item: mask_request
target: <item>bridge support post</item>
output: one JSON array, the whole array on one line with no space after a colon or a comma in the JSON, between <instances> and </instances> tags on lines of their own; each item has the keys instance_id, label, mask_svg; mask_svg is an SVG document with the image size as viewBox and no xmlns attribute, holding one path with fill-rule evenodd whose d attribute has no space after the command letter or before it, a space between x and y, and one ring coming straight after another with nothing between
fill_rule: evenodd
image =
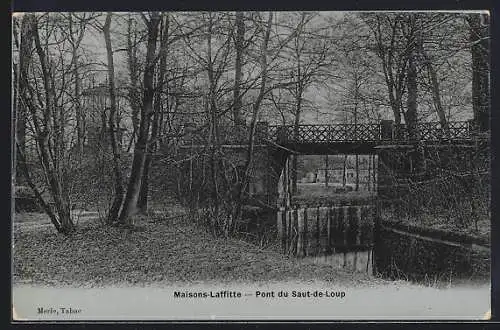
<instances>
[{"instance_id":1,"label":"bridge support post","mask_svg":"<svg viewBox=\"0 0 500 330\"><path fill-rule=\"evenodd\" d=\"M383 120L380 122L381 132L381 139L385 141L386 140L393 140L394 138L394 121L392 120Z\"/></svg>"},{"instance_id":2,"label":"bridge support post","mask_svg":"<svg viewBox=\"0 0 500 330\"><path fill-rule=\"evenodd\" d=\"M259 141L260 142L267 138L268 134L268 122L262 121L260 121L256 123L256 129L255 136L258 142Z\"/></svg>"},{"instance_id":3,"label":"bridge support post","mask_svg":"<svg viewBox=\"0 0 500 330\"><path fill-rule=\"evenodd\" d=\"M279 126L277 129L277 140L276 142L280 144L286 143L288 140L288 128L285 126Z\"/></svg>"},{"instance_id":4,"label":"bridge support post","mask_svg":"<svg viewBox=\"0 0 500 330\"><path fill-rule=\"evenodd\" d=\"M390 170L392 167L390 164L390 155L384 150L380 150L377 154L378 158L377 177L377 194L379 200L389 199L390 187L392 182Z\"/></svg>"},{"instance_id":5,"label":"bridge support post","mask_svg":"<svg viewBox=\"0 0 500 330\"><path fill-rule=\"evenodd\" d=\"M377 180L377 193L380 200L388 199L389 197L391 182L392 184L390 169L393 168L390 155L385 149L382 149L377 152L378 157ZM381 120L380 125L380 136L382 141L391 141L395 139L394 132L394 120Z\"/></svg>"}]
</instances>

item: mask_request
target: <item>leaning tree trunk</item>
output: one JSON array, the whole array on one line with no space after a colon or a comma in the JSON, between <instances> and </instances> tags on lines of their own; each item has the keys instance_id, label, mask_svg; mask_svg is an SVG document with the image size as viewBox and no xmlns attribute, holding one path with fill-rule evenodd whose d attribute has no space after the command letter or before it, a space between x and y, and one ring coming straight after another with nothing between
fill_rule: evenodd
<instances>
[{"instance_id":1,"label":"leaning tree trunk","mask_svg":"<svg viewBox=\"0 0 500 330\"><path fill-rule=\"evenodd\" d=\"M236 29L237 27L235 42L236 59L235 60L235 79L233 97L233 117L235 125L239 126L244 124L241 112L242 104L240 87L242 78L243 54L245 29L244 16L243 12L236 12Z\"/></svg>"},{"instance_id":2,"label":"leaning tree trunk","mask_svg":"<svg viewBox=\"0 0 500 330\"><path fill-rule=\"evenodd\" d=\"M367 181L366 185L369 192L370 191L372 190L371 183L372 164L372 158L370 154L368 157L368 166Z\"/></svg>"},{"instance_id":3,"label":"leaning tree trunk","mask_svg":"<svg viewBox=\"0 0 500 330\"><path fill-rule=\"evenodd\" d=\"M347 179L346 181L347 163L348 155L344 155L343 168L343 172L342 185L345 189L347 181Z\"/></svg>"},{"instance_id":4,"label":"leaning tree trunk","mask_svg":"<svg viewBox=\"0 0 500 330\"><path fill-rule=\"evenodd\" d=\"M137 43L136 29L132 25L132 20L129 16L127 34L127 62L130 79L130 88L127 90L131 108L131 117L133 132L126 151L129 152L136 139L137 133L139 130L139 126L140 100L140 96L138 84L138 76ZM134 34L134 38L132 40L132 34Z\"/></svg>"},{"instance_id":5,"label":"leaning tree trunk","mask_svg":"<svg viewBox=\"0 0 500 330\"><path fill-rule=\"evenodd\" d=\"M273 16L272 12L270 12L268 18L265 32L260 49L260 75L261 85L255 102L252 109L252 118L250 123L249 142L247 150L247 154L242 181L242 184L238 187L237 200L235 212L235 216L233 218L233 225L242 215L242 201L244 192L250 183L250 173L253 162L256 124L261 104L266 94L266 87L268 76L268 61L267 54Z\"/></svg>"},{"instance_id":6,"label":"leaning tree trunk","mask_svg":"<svg viewBox=\"0 0 500 330\"><path fill-rule=\"evenodd\" d=\"M435 109L437 114L442 128L447 136L449 131L449 126L444 109L442 105L441 98L440 86L437 72L428 56L423 48L422 48L421 52L424 60L424 63L428 71L431 84L432 97Z\"/></svg>"},{"instance_id":7,"label":"leaning tree trunk","mask_svg":"<svg viewBox=\"0 0 500 330\"><path fill-rule=\"evenodd\" d=\"M490 104L489 55L489 16L486 14L473 14L468 20L470 28L470 34L472 62L472 101L473 105L474 121L479 132L483 132L489 130Z\"/></svg>"},{"instance_id":8,"label":"leaning tree trunk","mask_svg":"<svg viewBox=\"0 0 500 330\"><path fill-rule=\"evenodd\" d=\"M354 126L355 138L359 138L357 137L358 123L358 108L359 90L360 86L358 80L358 76L359 75L355 74L354 89ZM357 153L355 156L355 191L359 191L359 156Z\"/></svg>"},{"instance_id":9,"label":"leaning tree trunk","mask_svg":"<svg viewBox=\"0 0 500 330\"><path fill-rule=\"evenodd\" d=\"M147 146L147 153L144 168L141 187L138 200L138 208L141 214L146 214L148 210L149 175L153 161L153 155L158 148L159 140L161 133L160 129L161 125L160 121L162 117L161 114L163 112L162 93L164 89L166 69L167 65L167 59L169 28L169 17L167 13L163 22L162 20L163 27L161 30L160 55L158 81L158 88L154 101L154 110L150 141Z\"/></svg>"},{"instance_id":10,"label":"leaning tree trunk","mask_svg":"<svg viewBox=\"0 0 500 330\"><path fill-rule=\"evenodd\" d=\"M213 18L210 14L209 19L207 45L207 75L209 86L209 90L207 103L209 120L209 151L211 182L211 188L210 197L215 219L219 216L220 205L219 186L219 171L217 158L220 151L217 107L216 100L216 85L215 72L212 51L213 25ZM216 230L218 229L212 226L212 230Z\"/></svg>"},{"instance_id":11,"label":"leaning tree trunk","mask_svg":"<svg viewBox=\"0 0 500 330\"><path fill-rule=\"evenodd\" d=\"M84 149L85 127L84 116L82 107L80 99L81 83L81 78L79 74L79 71L77 57L77 52L75 48L73 51L73 57L75 58L74 63L74 77L75 81L74 92L76 117L77 135L77 142L79 157L83 156Z\"/></svg>"},{"instance_id":12,"label":"leaning tree trunk","mask_svg":"<svg viewBox=\"0 0 500 330\"><path fill-rule=\"evenodd\" d=\"M133 225L132 219L131 215L136 211L147 152L147 146L149 139L149 132L152 110L153 112L154 86L155 56L156 50L156 46L158 35L158 28L160 20L160 15L156 12L152 14L150 21L146 22L148 29L148 34L146 58L146 67L143 81L144 85L143 103L141 111L141 116L138 137L134 150L134 154L131 171L124 203L119 218L120 223L127 226Z\"/></svg>"},{"instance_id":13,"label":"leaning tree trunk","mask_svg":"<svg viewBox=\"0 0 500 330\"><path fill-rule=\"evenodd\" d=\"M299 80L297 84L296 109L294 121L294 138L297 142L299 138L299 130L300 120L302 108L302 100L303 88L302 83L300 80L301 71L300 68L300 63L298 66L298 74ZM292 183L291 190L292 195L297 193L297 183L298 177L297 179L298 172L297 174L298 166L298 158L296 154L292 156L292 172L291 179Z\"/></svg>"},{"instance_id":14,"label":"leaning tree trunk","mask_svg":"<svg viewBox=\"0 0 500 330\"><path fill-rule=\"evenodd\" d=\"M371 156L372 160L372 183L373 191L376 191L377 189L377 168L375 160L376 155L373 155Z\"/></svg>"},{"instance_id":15,"label":"leaning tree trunk","mask_svg":"<svg viewBox=\"0 0 500 330\"><path fill-rule=\"evenodd\" d=\"M325 187L328 188L329 184L329 160L328 155L325 155Z\"/></svg>"},{"instance_id":16,"label":"leaning tree trunk","mask_svg":"<svg viewBox=\"0 0 500 330\"><path fill-rule=\"evenodd\" d=\"M16 146L19 152L25 155L26 145L26 117L27 109L25 104L22 100L23 96L27 94L27 87L28 81L22 79L27 77L32 57L31 54L31 50L33 43L33 35L31 25L29 20L31 19L29 15L23 15L21 22L21 26L19 46L19 61L14 74L15 85L14 83L15 118L14 116L16 130L15 135ZM14 165L16 169L24 164L19 163L23 160L20 158L16 158ZM22 172L16 171L16 183L19 183L21 176L18 174Z\"/></svg>"},{"instance_id":17,"label":"leaning tree trunk","mask_svg":"<svg viewBox=\"0 0 500 330\"><path fill-rule=\"evenodd\" d=\"M419 175L423 173L424 163L423 151L420 139L420 133L418 129L417 97L417 72L415 50L413 50L408 59L407 82L408 95L407 98L407 109L405 113L405 118L410 142L414 143L415 149L411 158L413 165L413 171Z\"/></svg>"},{"instance_id":18,"label":"leaning tree trunk","mask_svg":"<svg viewBox=\"0 0 500 330\"><path fill-rule=\"evenodd\" d=\"M355 156L355 191L359 191L359 156L357 153Z\"/></svg>"},{"instance_id":19,"label":"leaning tree trunk","mask_svg":"<svg viewBox=\"0 0 500 330\"><path fill-rule=\"evenodd\" d=\"M417 69L414 54L411 54L408 59L407 80L407 87L408 91L407 102L407 108L405 114L405 119L408 131L409 138L411 141L415 141L418 139L417 126Z\"/></svg>"},{"instance_id":20,"label":"leaning tree trunk","mask_svg":"<svg viewBox=\"0 0 500 330\"><path fill-rule=\"evenodd\" d=\"M84 151L85 129L85 119L84 112L82 108L81 94L81 84L82 76L79 71L79 55L78 48L79 48L84 36L85 28L81 26L76 39L73 34L73 14L69 14L68 18L69 22L69 34L71 47L74 82L74 101L75 113L77 137L77 144L80 160Z\"/></svg>"},{"instance_id":21,"label":"leaning tree trunk","mask_svg":"<svg viewBox=\"0 0 500 330\"><path fill-rule=\"evenodd\" d=\"M113 157L114 182L115 192L110 210L106 221L109 223L115 222L118 217L119 211L123 200L124 190L120 162L120 150L118 149L116 133L119 127L116 127L116 115L117 111L116 94L114 71L114 67L113 54L111 42L110 29L112 13L108 13L105 22L103 29L105 39L108 67L107 67L110 104L110 109L108 121L109 131L109 135Z\"/></svg>"}]
</instances>

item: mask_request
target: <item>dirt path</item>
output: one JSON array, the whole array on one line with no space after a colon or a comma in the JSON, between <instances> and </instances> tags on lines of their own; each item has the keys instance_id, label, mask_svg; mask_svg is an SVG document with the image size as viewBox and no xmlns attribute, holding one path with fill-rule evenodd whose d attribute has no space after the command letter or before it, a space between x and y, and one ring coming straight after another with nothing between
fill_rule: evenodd
<instances>
[{"instance_id":1,"label":"dirt path","mask_svg":"<svg viewBox=\"0 0 500 330\"><path fill-rule=\"evenodd\" d=\"M47 215L42 213L15 213L13 217L13 226L14 230L22 229L23 230L32 230L49 226L53 226L53 225ZM79 225L91 221L98 221L99 216L98 212L84 211L77 210L72 212L72 214L75 224Z\"/></svg>"}]
</instances>

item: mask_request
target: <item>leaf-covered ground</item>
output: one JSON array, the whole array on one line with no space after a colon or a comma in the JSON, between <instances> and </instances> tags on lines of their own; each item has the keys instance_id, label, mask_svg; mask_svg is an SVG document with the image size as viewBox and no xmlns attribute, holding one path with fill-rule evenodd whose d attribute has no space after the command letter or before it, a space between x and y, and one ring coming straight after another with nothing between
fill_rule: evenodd
<instances>
[{"instance_id":1,"label":"leaf-covered ground","mask_svg":"<svg viewBox=\"0 0 500 330\"><path fill-rule=\"evenodd\" d=\"M214 238L203 229L191 223L185 216L157 214L136 219L136 224L140 230L133 231L119 228L103 226L96 218L88 217L85 221L81 221L77 232L68 237L59 234L42 214L28 221L15 221L13 243L13 275L14 283L33 283L31 284L86 286L169 284L175 282L217 282L328 281L345 284L362 284L385 281L334 269L330 266L300 262L270 249L261 249L257 246L237 239Z\"/></svg>"},{"instance_id":2,"label":"leaf-covered ground","mask_svg":"<svg viewBox=\"0 0 500 330\"><path fill-rule=\"evenodd\" d=\"M467 225L462 225L458 224L455 218L443 216L429 215L423 213L417 216L410 217L408 216L398 216L391 212L382 212L382 218L391 222L411 225L424 228L441 230L453 233L466 235L484 242L489 246L491 243L491 217L482 217L477 220L477 225L472 222Z\"/></svg>"}]
</instances>

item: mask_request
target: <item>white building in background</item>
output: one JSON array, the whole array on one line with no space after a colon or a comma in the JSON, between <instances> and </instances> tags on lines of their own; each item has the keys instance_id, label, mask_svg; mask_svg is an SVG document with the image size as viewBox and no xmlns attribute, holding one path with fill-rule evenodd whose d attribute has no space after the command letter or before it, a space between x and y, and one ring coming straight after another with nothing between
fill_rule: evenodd
<instances>
[{"instance_id":1,"label":"white building in background","mask_svg":"<svg viewBox=\"0 0 500 330\"><path fill-rule=\"evenodd\" d=\"M377 157L370 155L358 155L358 174L356 174L356 157L353 155L330 155L327 157L324 155L311 155L300 158L298 164L298 184L307 185L326 186L328 180L328 186L337 187L345 185L354 188L358 177L360 190L371 190L376 187L377 177Z\"/></svg>"},{"instance_id":2,"label":"white building in background","mask_svg":"<svg viewBox=\"0 0 500 330\"><path fill-rule=\"evenodd\" d=\"M89 146L94 146L100 143L107 143L110 135L103 131L103 127L108 127L110 101L109 94L109 88L105 83L101 83L95 86L90 86L82 92L82 107L84 110L84 123L85 136L84 145ZM119 126L117 135L119 148L124 149L124 140L127 130L126 125L129 120L125 114L128 110L129 104L124 91L117 89L116 102L117 109L116 118L116 122Z\"/></svg>"},{"instance_id":3,"label":"white building in background","mask_svg":"<svg viewBox=\"0 0 500 330\"><path fill-rule=\"evenodd\" d=\"M326 183L326 175L328 172L328 182L332 184L341 184L345 181L343 178L345 174L345 180L346 184L356 184L356 172L355 168L346 168L345 173L343 168L328 169L324 168L319 168L316 172L316 182L321 183ZM374 174L372 169L366 168L358 168L359 178L359 185L366 185L371 184L374 180L373 176Z\"/></svg>"}]
</instances>

